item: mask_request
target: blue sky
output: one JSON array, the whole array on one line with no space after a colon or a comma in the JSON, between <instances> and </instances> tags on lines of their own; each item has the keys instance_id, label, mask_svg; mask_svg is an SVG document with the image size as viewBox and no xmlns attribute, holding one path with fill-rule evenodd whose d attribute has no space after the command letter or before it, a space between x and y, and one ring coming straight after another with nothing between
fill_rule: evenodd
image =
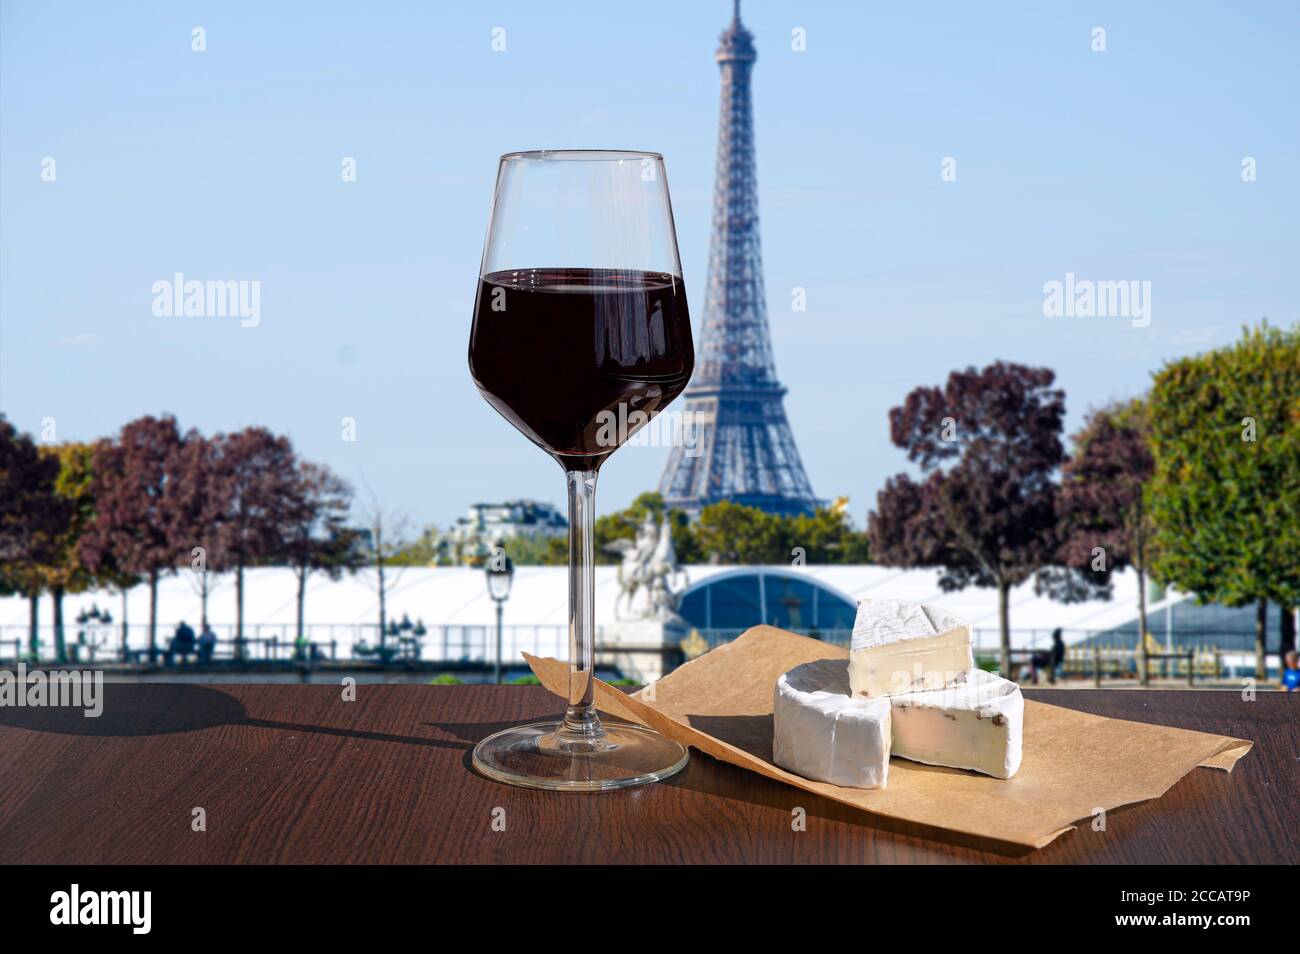
<instances>
[{"instance_id":1,"label":"blue sky","mask_svg":"<svg viewBox=\"0 0 1300 954\"><path fill-rule=\"evenodd\" d=\"M168 411L207 433L259 424L290 435L301 452L373 487L385 507L445 525L474 500L527 496L561 502L561 471L477 396L465 366L470 315L498 153L537 147L648 148L665 153L689 295L702 303L718 102L717 36L731 16L726 0L652 3L44 3L7 0L0 6L0 409L26 431L53 417L58 440L95 439L140 414ZM777 367L804 462L819 496L849 495L860 522L884 479L905 464L888 440L886 414L914 386L941 382L952 368L1004 359L1054 367L1066 392L1072 429L1090 406L1139 393L1166 359L1230 342L1246 322L1297 322L1300 6L1292 3L750 3L743 10L759 49L754 86L766 280ZM261 281L261 323L155 317L151 285L179 271L189 278ZM1070 272L1084 279L1151 281L1151 322L1043 316L1043 285ZM600 510L615 509L657 482L667 449L626 447L601 472ZM342 182L342 157L356 158L357 182ZM791 311L793 287L806 288L808 311ZM1242 182L1242 157L1255 158L1258 181ZM356 441L342 440L341 418L356 418ZM207 52L191 50L192 28L205 29ZM791 50L793 28L806 30L807 52ZM492 28L505 28L506 51L492 52ZM943 157L956 159L956 181L941 180ZM1106 29L1106 52L1090 49L1096 26ZM41 181L44 158L55 159L56 181Z\"/></svg>"}]
</instances>

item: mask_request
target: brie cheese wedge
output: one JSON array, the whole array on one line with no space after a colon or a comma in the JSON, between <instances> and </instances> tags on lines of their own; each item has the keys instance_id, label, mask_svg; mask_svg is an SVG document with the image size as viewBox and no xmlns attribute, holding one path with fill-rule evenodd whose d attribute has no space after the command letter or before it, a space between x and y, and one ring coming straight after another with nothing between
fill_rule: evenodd
<instances>
[{"instance_id":1,"label":"brie cheese wedge","mask_svg":"<svg viewBox=\"0 0 1300 954\"><path fill-rule=\"evenodd\" d=\"M852 634L848 676L852 695L860 697L875 697L920 689L939 689L953 684L974 667L969 624L936 606L900 600L863 600L859 605Z\"/></svg>"},{"instance_id":2,"label":"brie cheese wedge","mask_svg":"<svg viewBox=\"0 0 1300 954\"><path fill-rule=\"evenodd\" d=\"M981 670L970 670L959 685L938 689L920 690L892 696L892 754L922 763L972 770L1003 779L1011 778L1021 766L1024 706L1020 689L1015 683Z\"/></svg>"},{"instance_id":3,"label":"brie cheese wedge","mask_svg":"<svg viewBox=\"0 0 1300 954\"><path fill-rule=\"evenodd\" d=\"M773 757L776 764L806 778L854 788L880 788L886 786L891 745L891 711L888 699L854 699L849 692L848 672L843 660L817 660L798 666L779 676L775 688L773 712L774 726Z\"/></svg>"}]
</instances>

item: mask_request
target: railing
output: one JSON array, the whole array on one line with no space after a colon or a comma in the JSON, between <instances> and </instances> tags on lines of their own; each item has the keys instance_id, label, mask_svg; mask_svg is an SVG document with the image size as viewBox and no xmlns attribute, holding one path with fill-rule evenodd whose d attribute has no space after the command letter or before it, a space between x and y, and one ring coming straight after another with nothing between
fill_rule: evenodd
<instances>
[{"instance_id":1,"label":"railing","mask_svg":"<svg viewBox=\"0 0 1300 954\"><path fill-rule=\"evenodd\" d=\"M298 643L294 624L253 624L244 626L244 638L238 642L232 625L213 626L218 641L208 661L221 667L249 663L298 663L352 661L400 665L408 660L472 667L490 665L496 658L496 626L438 625L418 634L413 628L386 635L381 646L378 624L311 623L304 627L304 641ZM123 660L123 627L118 623L68 624L64 626L69 662L76 665L115 664L193 665L199 662L197 646L183 657L170 653L172 628L159 626L154 651L148 649L147 623L132 623L126 630L129 650ZM1174 639L1176 650L1150 654L1152 676L1170 680L1223 679L1248 667L1253 673L1253 654L1239 650L1240 634L1197 634ZM1116 638L1106 632L1066 631L1067 648L1062 673L1076 679L1137 679L1135 640ZM568 654L568 634L565 626L508 624L502 628L502 660L517 662L522 651L564 659ZM1047 667L1029 665L1050 653L1051 630L1012 630L1012 656L1018 675L1033 668L1046 673ZM32 662L28 626L20 624L0 625L0 663ZM982 664L996 663L999 655L997 630L977 629L973 635L977 660ZM38 626L38 661L55 660L53 624ZM709 650L742 634L743 628L698 630ZM809 630L802 633L842 647L850 643L849 629ZM602 631L597 627L597 650L603 650Z\"/></svg>"},{"instance_id":2,"label":"railing","mask_svg":"<svg viewBox=\"0 0 1300 954\"><path fill-rule=\"evenodd\" d=\"M333 641L328 643L306 642L300 645L296 640L284 640L274 636L268 638L218 639L208 654L196 642L183 653L167 644L153 649L132 647L127 650L125 662L187 665L206 662L225 663L252 662L292 662L334 660L338 659L338 644ZM74 644L69 647L70 661L74 663L92 663L96 662L94 650L84 656L80 651L81 645ZM121 661L122 653L119 648L110 658L102 661Z\"/></svg>"},{"instance_id":3,"label":"railing","mask_svg":"<svg viewBox=\"0 0 1300 954\"><path fill-rule=\"evenodd\" d=\"M454 664L487 665L496 659L496 627L451 625L428 627L420 634L413 628L385 634L381 641L379 624L311 624L304 627L304 638L300 644L293 624L246 624L243 639L237 639L234 625L211 626L217 640L210 659L215 662L286 662L354 660L386 663L407 660L441 661ZM155 647L149 648L147 623L133 623L126 627L126 646L123 650L123 626L116 624L65 624L64 631L68 662L75 664L116 663L193 664L199 657L197 641L183 656L172 651L173 627L158 627ZM567 627L554 625L504 625L502 632L502 659L519 661L522 651L565 659L568 653ZM0 626L0 663L14 664L19 661L52 661L56 658L54 625L44 624L37 627L37 652L31 653L29 626L13 624Z\"/></svg>"},{"instance_id":4,"label":"railing","mask_svg":"<svg viewBox=\"0 0 1300 954\"><path fill-rule=\"evenodd\" d=\"M850 641L851 629L830 629L820 630L813 628L792 630L800 634L821 640L831 644L847 647ZM709 649L715 648L719 645L732 641L746 631L749 627L743 628L720 628L698 629L697 631L707 644Z\"/></svg>"},{"instance_id":5,"label":"railing","mask_svg":"<svg viewBox=\"0 0 1300 954\"><path fill-rule=\"evenodd\" d=\"M1172 652L1148 652L1147 657L1149 678L1195 685L1197 680L1221 682L1233 675L1233 669L1227 665L1226 658L1245 655L1234 649L1226 651L1215 645L1199 645L1185 650ZM1139 655L1136 649L1107 646L1095 641L1090 647L1067 648L1060 670L1062 675L1089 679L1099 688L1104 678L1115 682L1139 680ZM1042 661L1045 651L1015 648L1011 650L1013 672L1012 677L1020 681L1030 681L1038 672L1052 676L1049 662ZM1254 672L1253 657L1249 669ZM1275 651L1267 655L1277 656Z\"/></svg>"}]
</instances>

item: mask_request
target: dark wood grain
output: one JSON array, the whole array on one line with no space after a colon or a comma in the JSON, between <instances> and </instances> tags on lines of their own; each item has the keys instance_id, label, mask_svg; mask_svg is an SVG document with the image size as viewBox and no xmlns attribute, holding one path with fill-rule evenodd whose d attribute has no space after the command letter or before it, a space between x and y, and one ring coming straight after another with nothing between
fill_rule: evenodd
<instances>
[{"instance_id":1,"label":"dark wood grain","mask_svg":"<svg viewBox=\"0 0 1300 954\"><path fill-rule=\"evenodd\" d=\"M694 753L689 768L668 782L629 791L591 795L549 794L511 788L478 777L469 766L473 743L502 726L555 715L556 700L540 687L359 686L357 702L342 702L340 689L322 686L106 685L105 713L96 721L69 710L0 708L0 863L720 863L957 862L1064 863L1295 863L1300 819L1297 698L1269 692L1248 703L1235 693L1101 690L1026 691L1028 697L1109 716L1178 726L1250 739L1257 744L1232 773L1197 768L1162 798L1111 812L1104 833L1084 826L1037 852L1005 852L994 846L948 844L929 833L896 829L878 819ZM807 809L807 831L791 831L791 809ZM207 831L192 831L193 809L205 809ZM504 808L505 832L492 830L493 811Z\"/></svg>"}]
</instances>

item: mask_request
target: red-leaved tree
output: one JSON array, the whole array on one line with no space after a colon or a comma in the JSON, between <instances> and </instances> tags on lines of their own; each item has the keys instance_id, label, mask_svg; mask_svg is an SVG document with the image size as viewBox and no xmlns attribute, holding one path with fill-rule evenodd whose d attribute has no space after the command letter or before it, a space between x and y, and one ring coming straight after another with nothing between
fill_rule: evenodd
<instances>
[{"instance_id":1,"label":"red-leaved tree","mask_svg":"<svg viewBox=\"0 0 1300 954\"><path fill-rule=\"evenodd\" d=\"M1144 490L1154 471L1154 461L1149 446L1143 406L1135 402L1096 411L1090 415L1081 431L1074 436L1075 453L1063 468L1060 505L1062 544L1057 555L1063 565L1074 568L1080 576L1102 578L1117 569L1130 567L1136 572L1138 589L1138 669L1143 685L1150 680L1147 647L1146 588L1149 542L1153 536L1153 526L1144 502Z\"/></svg>"},{"instance_id":2,"label":"red-leaved tree","mask_svg":"<svg viewBox=\"0 0 1300 954\"><path fill-rule=\"evenodd\" d=\"M972 585L997 589L1002 673L1010 674L1009 594L1012 588L1055 562L1059 545L1056 473L1065 459L1061 439L1065 394L1054 386L1053 371L998 361L986 368L952 372L944 386L916 388L901 405L890 410L891 439L921 471L919 480L902 473L887 480L867 525L874 559L886 565L941 568L940 586L949 591Z\"/></svg>"},{"instance_id":3,"label":"red-leaved tree","mask_svg":"<svg viewBox=\"0 0 1300 954\"><path fill-rule=\"evenodd\" d=\"M46 584L43 568L55 560L69 523L69 503L55 492L60 469L58 457L42 454L29 436L18 432L4 417L0 415L0 593L19 593L29 600L29 650L34 658L39 654L39 597Z\"/></svg>"},{"instance_id":4,"label":"red-leaved tree","mask_svg":"<svg viewBox=\"0 0 1300 954\"><path fill-rule=\"evenodd\" d=\"M245 569L284 556L284 542L303 518L304 503L299 492L297 460L289 440L260 427L251 427L238 432L215 437L213 492L221 505L221 513L216 519L213 540L222 560L235 574L236 599L235 658L244 659L244 615Z\"/></svg>"},{"instance_id":5,"label":"red-leaved tree","mask_svg":"<svg viewBox=\"0 0 1300 954\"><path fill-rule=\"evenodd\" d=\"M178 454L184 441L173 416L145 416L125 425L115 440L99 442L95 450L91 492L95 500L96 514L88 524L78 544L84 561L93 573L112 572L129 577L141 577L150 587L148 642L150 661L157 658L157 594L160 577L175 570L181 559L169 532L173 522L169 513L172 500L168 493Z\"/></svg>"},{"instance_id":6,"label":"red-leaved tree","mask_svg":"<svg viewBox=\"0 0 1300 954\"><path fill-rule=\"evenodd\" d=\"M224 548L227 539L221 531L231 507L230 493L231 481L225 479L222 456L224 443L192 432L175 455L169 487L168 525L166 531L180 561L188 563L191 582L200 600L200 625L204 631L208 626L208 606L216 575L228 569L228 555Z\"/></svg>"},{"instance_id":7,"label":"red-leaved tree","mask_svg":"<svg viewBox=\"0 0 1300 954\"><path fill-rule=\"evenodd\" d=\"M352 497L351 487L326 466L304 461L299 464L296 493L298 505L286 524L286 536L283 542L283 557L294 570L297 580L297 648L300 653L306 652L304 630L306 587L311 572L323 572L331 579L338 579L344 571L354 571L364 563L361 535L346 524Z\"/></svg>"}]
</instances>

